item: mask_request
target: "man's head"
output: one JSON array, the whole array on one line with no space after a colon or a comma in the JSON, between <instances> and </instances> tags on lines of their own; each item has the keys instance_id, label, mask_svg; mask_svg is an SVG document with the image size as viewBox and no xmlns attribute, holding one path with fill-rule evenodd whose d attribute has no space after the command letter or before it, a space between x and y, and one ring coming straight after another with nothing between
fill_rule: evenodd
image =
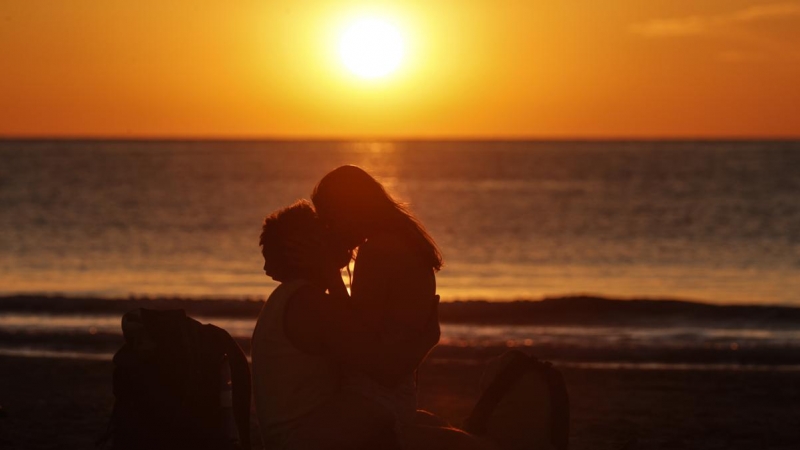
<instances>
[{"instance_id":1,"label":"man's head","mask_svg":"<svg viewBox=\"0 0 800 450\"><path fill-rule=\"evenodd\" d=\"M325 270L338 269L346 265L350 259L350 253L338 252L334 255L327 245L314 246L313 242L325 242L325 229L320 223L310 203L305 200L300 200L289 206L278 210L265 217L259 242L265 263L263 268L266 274L278 282L283 282L298 278L317 280ZM291 246L296 242L306 243L306 248L312 251L312 255L305 255L313 261L312 266L301 266L291 256L291 252L296 250Z\"/></svg>"}]
</instances>

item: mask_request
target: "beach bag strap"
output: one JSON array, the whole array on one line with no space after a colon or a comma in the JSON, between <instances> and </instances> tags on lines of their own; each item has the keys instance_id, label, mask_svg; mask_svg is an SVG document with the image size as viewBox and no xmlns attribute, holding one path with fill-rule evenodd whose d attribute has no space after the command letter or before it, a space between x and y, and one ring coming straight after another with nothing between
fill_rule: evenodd
<instances>
[{"instance_id":1,"label":"beach bag strap","mask_svg":"<svg viewBox=\"0 0 800 450\"><path fill-rule=\"evenodd\" d=\"M526 356L520 353L515 355L509 364L496 377L483 393L477 403L464 425L464 430L472 434L478 435L482 435L486 433L486 426L489 418L505 395L530 367L528 359Z\"/></svg>"},{"instance_id":2,"label":"beach bag strap","mask_svg":"<svg viewBox=\"0 0 800 450\"><path fill-rule=\"evenodd\" d=\"M248 361L244 352L235 340L225 329L208 324L203 326L207 333L213 336L215 342L222 346L224 353L227 357L231 372L233 412L239 432L240 444L243 449L250 449L250 415L252 380Z\"/></svg>"},{"instance_id":3,"label":"beach bag strap","mask_svg":"<svg viewBox=\"0 0 800 450\"><path fill-rule=\"evenodd\" d=\"M562 375L550 362L542 361L519 352L514 352L513 358L506 366L494 379L486 389L464 425L464 430L474 435L485 435L487 431L487 423L498 405L524 374L531 370L535 370L543 374L548 388L551 406L550 437L552 445L558 450L564 450L568 449L569 425L569 400L565 382Z\"/></svg>"},{"instance_id":4,"label":"beach bag strap","mask_svg":"<svg viewBox=\"0 0 800 450\"><path fill-rule=\"evenodd\" d=\"M556 449L561 450L566 450L568 447L570 415L568 393L565 381L561 372L553 367L551 363L546 361L540 361L531 357L530 359L536 364L541 365L548 385L551 398L551 440Z\"/></svg>"}]
</instances>

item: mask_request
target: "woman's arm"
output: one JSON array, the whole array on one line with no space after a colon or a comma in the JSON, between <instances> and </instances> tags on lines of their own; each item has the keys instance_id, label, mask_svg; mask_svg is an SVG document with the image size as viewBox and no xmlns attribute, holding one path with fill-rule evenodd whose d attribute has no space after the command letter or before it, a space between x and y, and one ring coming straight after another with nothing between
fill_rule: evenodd
<instances>
[{"instance_id":1,"label":"woman's arm","mask_svg":"<svg viewBox=\"0 0 800 450\"><path fill-rule=\"evenodd\" d=\"M391 385L388 380L395 379L399 381L413 372L439 340L438 308L438 298L435 294L435 279L432 268L422 262L411 245L399 236L388 234L372 238L360 248L351 291L353 305L365 328L374 330L374 338L378 346L362 349L361 357L373 365L365 371L375 379Z\"/></svg>"},{"instance_id":2,"label":"woman's arm","mask_svg":"<svg viewBox=\"0 0 800 450\"><path fill-rule=\"evenodd\" d=\"M364 321L358 312L354 313L347 308L335 308L337 302L329 301L324 315L330 319L323 322L321 336L326 348L326 353L346 366L366 374L380 383L390 387L398 384L415 371L430 351L439 342L440 332L438 317L438 295L430 301L433 306L428 309L426 324L414 334L402 339L388 341L381 338L380 331L375 329L373 325Z\"/></svg>"},{"instance_id":3,"label":"woman's arm","mask_svg":"<svg viewBox=\"0 0 800 450\"><path fill-rule=\"evenodd\" d=\"M421 259L407 236L395 234L386 234L369 239L359 250L352 289L352 297L355 303L374 311L378 311L382 317L380 325L383 335L393 339L399 336L413 335L420 332L426 324L436 289L433 269Z\"/></svg>"},{"instance_id":4,"label":"woman's arm","mask_svg":"<svg viewBox=\"0 0 800 450\"><path fill-rule=\"evenodd\" d=\"M292 343L304 352L315 354L325 354L336 360L345 366L364 373L386 386L394 386L414 371L430 350L438 342L440 334L438 319L438 295L432 301L434 306L428 311L429 315L425 328L412 339L387 343L381 342L374 328L365 323L351 307L344 305L317 289L305 288L298 291L288 304L284 323L287 336Z\"/></svg>"},{"instance_id":5,"label":"woman's arm","mask_svg":"<svg viewBox=\"0 0 800 450\"><path fill-rule=\"evenodd\" d=\"M287 311L286 329L288 337L302 350L317 353L326 353L347 366L365 373L383 384L393 385L412 373L439 340L439 330L437 308L438 298L435 294L435 281L431 267L426 268L415 259L409 249L396 239L387 237L374 239L360 247L351 299L342 280L340 271L332 270L325 275L328 296L318 289L302 290L292 300Z\"/></svg>"}]
</instances>

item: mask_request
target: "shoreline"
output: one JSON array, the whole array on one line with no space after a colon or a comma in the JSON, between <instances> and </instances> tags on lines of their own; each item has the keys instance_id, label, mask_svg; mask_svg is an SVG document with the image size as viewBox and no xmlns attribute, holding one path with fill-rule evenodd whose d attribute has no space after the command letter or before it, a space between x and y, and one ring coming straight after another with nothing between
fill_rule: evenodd
<instances>
[{"instance_id":1,"label":"shoreline","mask_svg":"<svg viewBox=\"0 0 800 450\"><path fill-rule=\"evenodd\" d=\"M791 370L800 364L800 308L761 306L722 306L679 301L633 300L614 300L592 297L569 297L565 298L512 302L460 301L443 303L438 307L443 336L431 356L441 359L480 360L510 348L518 348L563 365L577 367L688 370ZM178 299L174 298L113 300L109 299L31 296L0 297L0 354L34 357L38 355L71 358L108 359L123 343L119 320L126 311L141 307L156 309L184 309L188 315L204 323L212 323L228 331L248 353L253 326L264 301Z\"/></svg>"},{"instance_id":2,"label":"shoreline","mask_svg":"<svg viewBox=\"0 0 800 450\"><path fill-rule=\"evenodd\" d=\"M631 342L619 344L590 345L585 342L555 341L533 341L519 345L493 341L468 345L461 345L450 342L445 329L443 338L428 356L432 359L446 361L481 361L513 348L527 352L565 367L609 369L620 369L628 367L635 369L680 370L719 370L724 371L753 370L773 370L794 371L800 367L800 341L789 345L772 344L745 345L735 348L725 344L710 348L701 343L690 346L670 347ZM111 360L112 355L125 343L121 333L99 332L95 333L85 332L72 334L60 333L16 333L0 330L0 355L24 357L49 357L57 359ZM250 336L236 335L235 340L247 355L250 351Z\"/></svg>"}]
</instances>

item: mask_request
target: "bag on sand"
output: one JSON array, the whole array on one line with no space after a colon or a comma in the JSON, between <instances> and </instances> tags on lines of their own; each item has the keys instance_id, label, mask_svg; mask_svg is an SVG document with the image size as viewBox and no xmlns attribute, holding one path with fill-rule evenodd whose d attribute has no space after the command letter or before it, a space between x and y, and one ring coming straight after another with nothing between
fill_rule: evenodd
<instances>
[{"instance_id":1,"label":"bag on sand","mask_svg":"<svg viewBox=\"0 0 800 450\"><path fill-rule=\"evenodd\" d=\"M473 434L487 437L503 450L566 450L568 446L569 424L569 405L567 389L562 374L548 362L544 362L516 350L512 350L491 361L485 372L481 381L481 387L485 389L463 429Z\"/></svg>"},{"instance_id":2,"label":"bag on sand","mask_svg":"<svg viewBox=\"0 0 800 450\"><path fill-rule=\"evenodd\" d=\"M226 331L213 325L204 325L186 315L183 310L160 311L144 309L136 309L125 314L122 319L122 329L125 341L114 357L113 389L115 401L108 431L100 443L115 450L152 449L218 449L230 450L249 447L250 396L251 384L248 362L240 347Z\"/></svg>"}]
</instances>

